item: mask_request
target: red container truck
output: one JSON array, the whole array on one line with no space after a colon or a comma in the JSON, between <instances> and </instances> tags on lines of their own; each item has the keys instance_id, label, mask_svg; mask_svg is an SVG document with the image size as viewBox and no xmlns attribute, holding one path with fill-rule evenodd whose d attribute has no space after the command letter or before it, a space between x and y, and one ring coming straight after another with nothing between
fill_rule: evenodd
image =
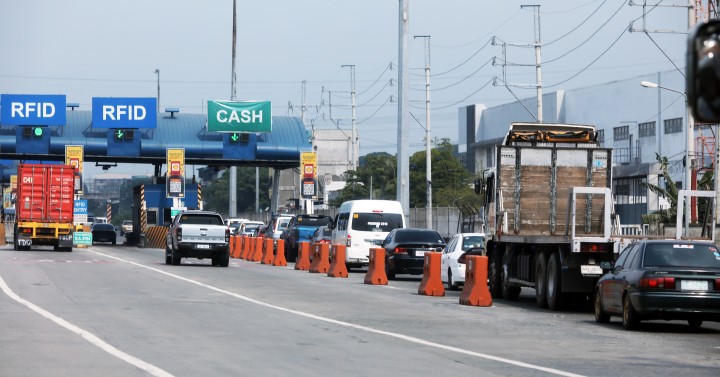
<instances>
[{"instance_id":1,"label":"red container truck","mask_svg":"<svg viewBox=\"0 0 720 377\"><path fill-rule=\"evenodd\" d=\"M16 200L16 218L14 238L14 250L29 250L32 245L40 245L53 246L55 250L72 251L73 243L73 228L74 185L75 169L68 165L36 164L21 164L18 168L18 186Z\"/></svg>"}]
</instances>

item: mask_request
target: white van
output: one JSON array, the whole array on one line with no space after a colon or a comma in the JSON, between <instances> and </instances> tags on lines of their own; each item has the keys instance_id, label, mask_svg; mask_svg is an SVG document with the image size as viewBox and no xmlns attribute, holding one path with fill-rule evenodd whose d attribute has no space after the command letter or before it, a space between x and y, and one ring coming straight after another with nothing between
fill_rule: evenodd
<instances>
[{"instance_id":1,"label":"white van","mask_svg":"<svg viewBox=\"0 0 720 377\"><path fill-rule=\"evenodd\" d=\"M380 245L390 231L397 228L405 228L405 218L401 203L397 201L383 200L355 200L344 202L341 206L333 222L332 239L332 244L346 244L346 265L351 268L369 264L369 249Z\"/></svg>"}]
</instances>

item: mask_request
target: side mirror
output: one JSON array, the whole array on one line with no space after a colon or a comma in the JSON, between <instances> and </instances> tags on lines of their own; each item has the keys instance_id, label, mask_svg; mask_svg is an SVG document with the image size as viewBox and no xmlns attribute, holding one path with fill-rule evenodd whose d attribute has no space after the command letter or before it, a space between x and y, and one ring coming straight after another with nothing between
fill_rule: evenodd
<instances>
[{"instance_id":1,"label":"side mirror","mask_svg":"<svg viewBox=\"0 0 720 377\"><path fill-rule=\"evenodd\" d=\"M689 34L686 61L686 90L688 105L697 123L720 123L720 20L711 20L700 24Z\"/></svg>"}]
</instances>

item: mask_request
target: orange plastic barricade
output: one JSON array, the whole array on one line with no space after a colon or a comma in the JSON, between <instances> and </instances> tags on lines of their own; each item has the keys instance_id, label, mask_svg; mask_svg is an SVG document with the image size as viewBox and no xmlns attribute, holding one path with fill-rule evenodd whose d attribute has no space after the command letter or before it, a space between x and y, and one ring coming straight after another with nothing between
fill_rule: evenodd
<instances>
[{"instance_id":1,"label":"orange plastic barricade","mask_svg":"<svg viewBox=\"0 0 720 377\"><path fill-rule=\"evenodd\" d=\"M465 282L459 299L459 303L464 305L479 306L483 306L487 307L492 305L492 300L487 283L487 276L488 258L485 256L468 256L466 267Z\"/></svg>"},{"instance_id":2,"label":"orange plastic barricade","mask_svg":"<svg viewBox=\"0 0 720 377\"><path fill-rule=\"evenodd\" d=\"M309 254L310 250L310 244L307 242L300 242L298 248L298 255L297 260L294 267L295 270L300 270L304 271L309 270L310 266Z\"/></svg>"},{"instance_id":3,"label":"orange plastic barricade","mask_svg":"<svg viewBox=\"0 0 720 377\"><path fill-rule=\"evenodd\" d=\"M244 236L243 239L244 239L243 246L241 252L240 258L246 260L248 260L248 255L250 251L253 244L254 238L248 236Z\"/></svg>"},{"instance_id":4,"label":"orange plastic barricade","mask_svg":"<svg viewBox=\"0 0 720 377\"><path fill-rule=\"evenodd\" d=\"M264 244L264 248L261 260L261 264L272 264L273 258L274 260L273 245L273 239L265 239Z\"/></svg>"},{"instance_id":5,"label":"orange plastic barricade","mask_svg":"<svg viewBox=\"0 0 720 377\"><path fill-rule=\"evenodd\" d=\"M236 259L239 258L240 252L241 238L238 236L231 236L231 256Z\"/></svg>"},{"instance_id":6,"label":"orange plastic barricade","mask_svg":"<svg viewBox=\"0 0 720 377\"><path fill-rule=\"evenodd\" d=\"M381 248L370 248L369 265L364 281L365 284L378 285L387 285L388 281L385 269L385 249Z\"/></svg>"},{"instance_id":7,"label":"orange plastic barricade","mask_svg":"<svg viewBox=\"0 0 720 377\"><path fill-rule=\"evenodd\" d=\"M255 243L255 248L252 253L249 260L253 262L260 262L260 261L262 257L263 243L264 238L256 238Z\"/></svg>"},{"instance_id":8,"label":"orange plastic barricade","mask_svg":"<svg viewBox=\"0 0 720 377\"><path fill-rule=\"evenodd\" d=\"M234 241L234 258L238 259L240 256L242 242L242 238L239 236L235 236L233 237Z\"/></svg>"},{"instance_id":9,"label":"orange plastic barricade","mask_svg":"<svg viewBox=\"0 0 720 377\"><path fill-rule=\"evenodd\" d=\"M445 290L441 278L441 257L442 253L438 252L426 252L424 256L424 265L423 278L418 289L418 295L437 296L445 296Z\"/></svg>"},{"instance_id":10,"label":"orange plastic barricade","mask_svg":"<svg viewBox=\"0 0 720 377\"><path fill-rule=\"evenodd\" d=\"M321 243L323 244L314 244L313 249L315 250L312 262L309 269L309 273L326 273L329 269L329 244Z\"/></svg>"},{"instance_id":11,"label":"orange plastic barricade","mask_svg":"<svg viewBox=\"0 0 720 377\"><path fill-rule=\"evenodd\" d=\"M284 253L284 240L280 239L277 242L277 250L276 250L274 258L272 262L272 266L287 266L287 262Z\"/></svg>"},{"instance_id":12,"label":"orange plastic barricade","mask_svg":"<svg viewBox=\"0 0 720 377\"><path fill-rule=\"evenodd\" d=\"M328 277L337 277L348 278L348 271L346 267L346 245L340 244L334 244L331 248L330 256L331 262L327 274Z\"/></svg>"}]
</instances>

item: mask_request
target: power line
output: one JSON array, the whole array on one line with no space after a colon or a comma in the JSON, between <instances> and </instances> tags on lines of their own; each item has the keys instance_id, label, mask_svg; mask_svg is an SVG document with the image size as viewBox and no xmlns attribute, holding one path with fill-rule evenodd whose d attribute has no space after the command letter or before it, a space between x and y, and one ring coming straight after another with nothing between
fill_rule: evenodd
<instances>
[{"instance_id":1,"label":"power line","mask_svg":"<svg viewBox=\"0 0 720 377\"><path fill-rule=\"evenodd\" d=\"M544 44L543 47L550 45L564 38L576 30L591 18L607 1L608 0L604 0L589 16L582 21L575 27L569 31L565 34L551 41ZM623 0L623 6L625 2L625 1L626 0Z\"/></svg>"}]
</instances>

